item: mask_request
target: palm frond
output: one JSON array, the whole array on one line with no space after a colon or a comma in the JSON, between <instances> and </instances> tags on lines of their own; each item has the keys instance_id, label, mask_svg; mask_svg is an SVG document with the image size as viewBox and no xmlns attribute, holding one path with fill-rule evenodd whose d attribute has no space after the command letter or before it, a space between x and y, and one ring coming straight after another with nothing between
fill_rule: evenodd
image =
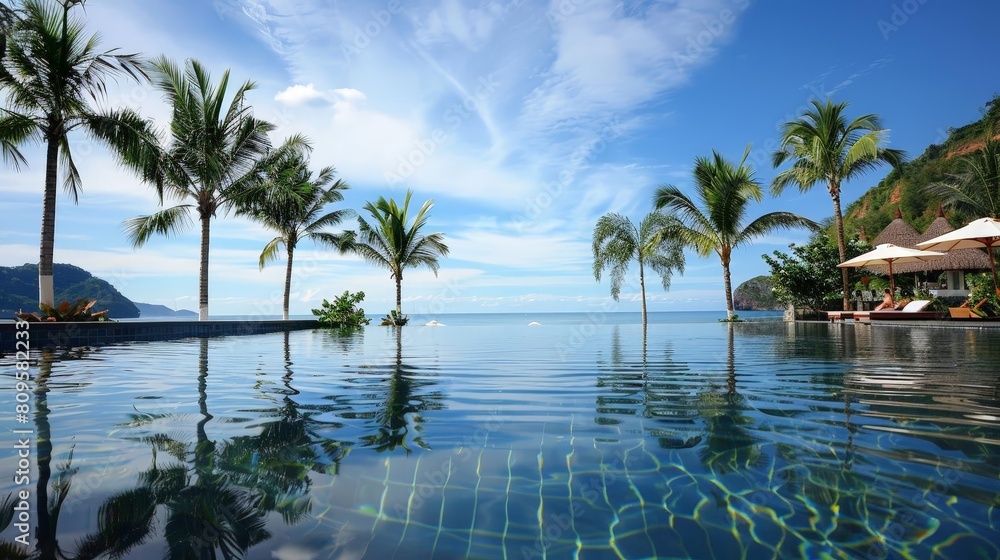
<instances>
[{"instance_id":1,"label":"palm frond","mask_svg":"<svg viewBox=\"0 0 1000 560\"><path fill-rule=\"evenodd\" d=\"M764 236L775 230L792 229L801 227L816 231L821 227L818 223L793 213L785 212L772 212L758 217L745 227L734 240L733 244L734 248L742 246L753 240Z\"/></svg>"},{"instance_id":2,"label":"palm frond","mask_svg":"<svg viewBox=\"0 0 1000 560\"><path fill-rule=\"evenodd\" d=\"M111 146L114 154L121 165L134 171L144 180L154 185L161 198L166 180L165 160L166 154L160 146L152 120L143 118L138 112L128 108L123 108L103 113L88 113L85 117L84 126L91 135Z\"/></svg>"},{"instance_id":3,"label":"palm frond","mask_svg":"<svg viewBox=\"0 0 1000 560\"><path fill-rule=\"evenodd\" d=\"M27 161L18 148L18 146L30 141L36 141L41 138L38 126L33 119L4 109L0 109L0 155L5 163L13 167L16 171L20 171L22 165L27 166Z\"/></svg>"},{"instance_id":4,"label":"palm frond","mask_svg":"<svg viewBox=\"0 0 1000 560\"><path fill-rule=\"evenodd\" d=\"M59 148L59 156L64 172L63 188L73 199L74 203L78 203L79 193L82 187L82 181L79 172L72 157L72 153L67 136L63 136L58 140Z\"/></svg>"},{"instance_id":5,"label":"palm frond","mask_svg":"<svg viewBox=\"0 0 1000 560\"><path fill-rule=\"evenodd\" d=\"M710 215L705 213L686 195L674 186L664 185L657 189L654 199L654 205L661 210L666 210L668 214L675 216L681 225L677 227L674 235L687 246L692 248L701 256L706 256L710 254L718 243L719 236L716 231ZM711 190L710 184L697 183L701 199L709 203L716 204L715 200L721 200L715 195L707 191Z\"/></svg>"},{"instance_id":6,"label":"palm frond","mask_svg":"<svg viewBox=\"0 0 1000 560\"><path fill-rule=\"evenodd\" d=\"M659 212L652 212L641 222L639 230L642 243L640 254L649 267L660 276L663 290L670 290L672 276L674 272L683 274L685 266L683 225L676 217L663 214Z\"/></svg>"},{"instance_id":7,"label":"palm frond","mask_svg":"<svg viewBox=\"0 0 1000 560\"><path fill-rule=\"evenodd\" d=\"M304 225L302 232L308 236L325 228L341 224L344 220L355 217L357 215L355 211L351 209L339 209L328 213Z\"/></svg>"},{"instance_id":8,"label":"palm frond","mask_svg":"<svg viewBox=\"0 0 1000 560\"><path fill-rule=\"evenodd\" d=\"M325 246L334 248L341 254L345 254L351 252L355 252L355 247L356 233L352 231L344 231L339 234L334 234L326 232L317 232L310 235L309 238Z\"/></svg>"},{"instance_id":9,"label":"palm frond","mask_svg":"<svg viewBox=\"0 0 1000 560\"><path fill-rule=\"evenodd\" d=\"M136 248L141 247L154 235L163 235L168 236L178 232L184 228L190 226L191 222L189 210L193 206L187 205L179 205L147 216L143 216L127 220L123 224L127 239Z\"/></svg>"},{"instance_id":10,"label":"palm frond","mask_svg":"<svg viewBox=\"0 0 1000 560\"><path fill-rule=\"evenodd\" d=\"M259 269L263 269L270 262L277 260L280 248L284 243L283 237L275 237L266 244L259 257Z\"/></svg>"},{"instance_id":11,"label":"palm frond","mask_svg":"<svg viewBox=\"0 0 1000 560\"><path fill-rule=\"evenodd\" d=\"M381 234L381 230L372 226L363 218L359 216L358 221L359 230L355 244L356 253L371 264L388 269L394 273L393 263L395 262L394 255L390 248L390 242Z\"/></svg>"},{"instance_id":12,"label":"palm frond","mask_svg":"<svg viewBox=\"0 0 1000 560\"><path fill-rule=\"evenodd\" d=\"M639 250L640 240L638 231L628 217L615 213L610 213L599 218L593 232L592 250L594 259L593 270L595 280L600 281L605 269L611 269L611 295L617 301L620 294L621 284L630 263L640 257Z\"/></svg>"},{"instance_id":13,"label":"palm frond","mask_svg":"<svg viewBox=\"0 0 1000 560\"><path fill-rule=\"evenodd\" d=\"M795 160L793 168L778 174L770 185L773 194L780 194L785 187L796 184L803 193L819 182L832 181L838 184L876 167L882 162L897 166L905 160L903 151L885 148L887 132L876 115L863 115L848 122L844 114L848 103L836 104L829 100L825 102L813 100L811 109L807 109L797 120L786 123L782 126L782 139L779 150L772 155L772 162L776 167L790 159Z\"/></svg>"},{"instance_id":14,"label":"palm frond","mask_svg":"<svg viewBox=\"0 0 1000 560\"><path fill-rule=\"evenodd\" d=\"M408 189L401 207L395 200L381 197L374 202L368 202L362 207L374 220L370 222L361 217L358 218L358 233L353 243L353 250L360 256L372 264L389 269L393 277L400 278L403 268L425 266L436 274L439 269L439 257L448 255L449 250L441 233L422 234L420 230L426 225L429 211L433 206L433 200L426 201L410 222L409 217L409 204L414 191Z\"/></svg>"}]
</instances>

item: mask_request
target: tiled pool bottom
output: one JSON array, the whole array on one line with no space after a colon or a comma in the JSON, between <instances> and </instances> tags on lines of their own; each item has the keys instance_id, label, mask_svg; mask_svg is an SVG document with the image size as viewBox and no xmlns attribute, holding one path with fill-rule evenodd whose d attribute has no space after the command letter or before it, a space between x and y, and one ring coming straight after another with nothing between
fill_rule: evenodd
<instances>
[{"instance_id":1,"label":"tiled pool bottom","mask_svg":"<svg viewBox=\"0 0 1000 560\"><path fill-rule=\"evenodd\" d=\"M32 547L70 557L164 558L215 555L254 558L997 558L1000 539L1000 338L987 332L773 324L651 324L645 349L638 326L573 323L532 328L520 325L404 328L402 337L380 327L349 337L320 331L105 347L95 350L35 355L32 429L36 437L30 491L39 540ZM36 509L41 487L54 506L47 516ZM0 461L4 473L18 469L10 453ZM11 544L18 531L9 526L0 538ZM4 395L13 394L13 375L4 377ZM22 489L7 479L3 494Z\"/></svg>"}]
</instances>

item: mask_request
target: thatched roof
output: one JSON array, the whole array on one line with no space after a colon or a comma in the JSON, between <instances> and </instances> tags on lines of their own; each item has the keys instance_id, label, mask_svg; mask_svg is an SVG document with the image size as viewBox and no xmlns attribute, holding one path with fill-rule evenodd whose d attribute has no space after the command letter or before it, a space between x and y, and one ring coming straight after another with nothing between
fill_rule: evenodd
<instances>
[{"instance_id":1,"label":"thatched roof","mask_svg":"<svg viewBox=\"0 0 1000 560\"><path fill-rule=\"evenodd\" d=\"M875 246L888 243L903 247L913 248L918 241L920 234L908 223L902 217L901 211L897 208L894 220L881 232L872 240L871 245Z\"/></svg>"},{"instance_id":2,"label":"thatched roof","mask_svg":"<svg viewBox=\"0 0 1000 560\"><path fill-rule=\"evenodd\" d=\"M930 261L894 264L893 269L894 273L906 273L954 270L990 270L990 261L984 250L976 249L961 249L946 252L944 257ZM915 241L911 244L903 245L912 248L918 243L929 240L949 232L955 229L944 216L943 210L939 204L936 218L923 233L918 235ZM868 268L881 274L888 274L888 268L884 266L877 266ZM898 216L894 223L902 220ZM890 228L888 227L880 235L884 234Z\"/></svg>"}]
</instances>

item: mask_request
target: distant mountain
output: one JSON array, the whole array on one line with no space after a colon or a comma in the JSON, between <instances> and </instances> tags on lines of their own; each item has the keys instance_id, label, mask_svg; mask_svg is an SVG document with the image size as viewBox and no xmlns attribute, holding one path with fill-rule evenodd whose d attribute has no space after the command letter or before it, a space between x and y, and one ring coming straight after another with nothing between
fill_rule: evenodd
<instances>
[{"instance_id":1,"label":"distant mountain","mask_svg":"<svg viewBox=\"0 0 1000 560\"><path fill-rule=\"evenodd\" d=\"M735 310L739 311L754 310L783 310L785 306L778 302L775 298L772 292L772 281L770 276L759 276L744 282L737 287L733 294L734 306Z\"/></svg>"},{"instance_id":2,"label":"distant mountain","mask_svg":"<svg viewBox=\"0 0 1000 560\"><path fill-rule=\"evenodd\" d=\"M197 317L198 313L188 310L174 310L168 307L161 305L135 302L134 303L139 310L141 318L170 317Z\"/></svg>"},{"instance_id":3,"label":"distant mountain","mask_svg":"<svg viewBox=\"0 0 1000 560\"><path fill-rule=\"evenodd\" d=\"M97 300L93 310L109 310L108 316L113 319L130 318L139 317L139 310L133 303L110 284L81 268L67 264L53 264L55 303L64 301L74 302L79 299ZM38 311L38 268L36 264L25 264L17 267L0 267L0 316L8 317L20 310L26 311Z\"/></svg>"}]
</instances>

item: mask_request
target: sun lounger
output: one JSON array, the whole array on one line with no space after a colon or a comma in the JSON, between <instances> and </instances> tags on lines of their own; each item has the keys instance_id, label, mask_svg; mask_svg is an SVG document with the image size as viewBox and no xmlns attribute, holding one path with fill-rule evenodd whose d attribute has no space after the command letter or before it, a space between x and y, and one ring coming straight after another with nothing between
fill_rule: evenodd
<instances>
[{"instance_id":1,"label":"sun lounger","mask_svg":"<svg viewBox=\"0 0 1000 560\"><path fill-rule=\"evenodd\" d=\"M915 300L910 302L900 310L891 310L873 311L868 314L868 320L913 320L942 319L946 316L945 313L938 311L923 311L930 304L930 300Z\"/></svg>"},{"instance_id":2,"label":"sun lounger","mask_svg":"<svg viewBox=\"0 0 1000 560\"><path fill-rule=\"evenodd\" d=\"M856 321L864 321L868 320L872 311L828 311L827 315L831 322L836 322L848 319L853 319ZM930 302L924 300L900 302L897 310L884 310L887 312L892 313L898 310L903 310L910 309L909 313L921 311Z\"/></svg>"},{"instance_id":3,"label":"sun lounger","mask_svg":"<svg viewBox=\"0 0 1000 560\"><path fill-rule=\"evenodd\" d=\"M953 319L982 319L982 317L973 310L977 310L985 304L989 299L983 299L974 306L970 307L968 301L964 302L960 307L955 307L949 308L950 317Z\"/></svg>"},{"instance_id":4,"label":"sun lounger","mask_svg":"<svg viewBox=\"0 0 1000 560\"><path fill-rule=\"evenodd\" d=\"M951 307L949 309L950 317L953 319L981 319L981 316L973 312L971 308L967 307Z\"/></svg>"}]
</instances>

